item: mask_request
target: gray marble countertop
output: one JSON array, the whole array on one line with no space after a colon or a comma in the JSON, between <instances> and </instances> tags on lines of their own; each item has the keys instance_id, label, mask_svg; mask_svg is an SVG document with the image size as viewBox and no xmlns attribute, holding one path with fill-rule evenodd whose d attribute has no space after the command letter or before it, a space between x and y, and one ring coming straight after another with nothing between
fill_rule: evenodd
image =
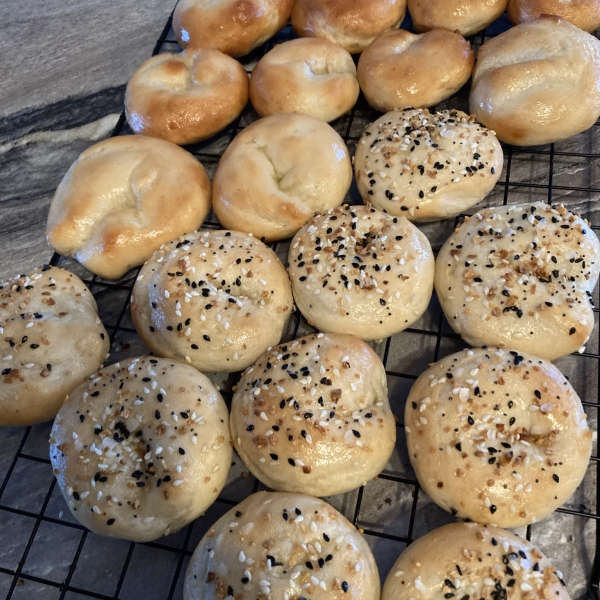
<instances>
[{"instance_id":1,"label":"gray marble countertop","mask_svg":"<svg viewBox=\"0 0 600 600\"><path fill-rule=\"evenodd\" d=\"M24 273L53 256L44 234L48 206L55 189L68 167L84 149L111 133L122 110L124 87L130 75L150 54L173 7L170 0L124 0L108 3L101 0L4 0L0 5L0 112L0 280ZM0 429L0 487L22 442L23 458L19 458L0 498L0 504L21 512L0 512L0 599L12 589L12 598L76 599L90 598L72 589L92 590L99 598L112 597L118 587L120 599L163 600L171 596L179 600L186 561L178 563L179 548L193 549L204 530L229 507L215 504L187 537L184 531L159 541L159 545L137 545L83 533L78 529L56 487L47 461L49 424L41 424L23 439L24 429ZM596 127L551 149L514 151L505 157L505 174L484 205L547 200L549 177L554 181L553 200L563 201L600 226L600 127ZM401 431L397 450L381 478L366 485L358 525L371 532L406 534L409 520L414 524L414 538L453 519L421 494L416 499L414 486L399 481L413 479ZM596 464L591 464L582 486L566 505L567 509L532 527L533 540L563 571L573 598L583 599L594 556L596 520L572 515L575 510L596 515ZM409 386L431 361L464 346L444 324L436 301L415 326L421 333L407 331L374 346L386 363L389 375L390 398L394 411L400 416ZM597 429L599 329L598 316L586 355L566 357L557 362L588 406L591 428ZM145 352L126 313L120 325L123 329L111 347L111 361ZM366 533L384 577L404 544ZM253 487L238 458L222 496L230 502L241 500ZM114 298L99 285L93 288L105 323L117 322L127 291ZM333 127L355 140L374 116L372 112L357 111L350 119L343 117ZM453 223L443 222L422 227L436 249L448 235ZM358 491L328 500L352 519ZM23 572L30 576L14 587L13 573L27 548ZM69 576L70 592L38 582L34 578L61 583ZM209 143L216 152L223 150L232 132ZM33 516L44 510L44 518L37 530ZM76 550L79 556L73 573L70 569ZM310 331L303 322L297 334ZM286 339L295 331L291 322ZM510 167L510 185L504 181ZM348 198L356 201L355 188ZM463 109L465 97L457 99ZM598 455L597 440L592 453ZM285 244L278 249L284 256Z\"/></svg>"},{"instance_id":2,"label":"gray marble countertop","mask_svg":"<svg viewBox=\"0 0 600 600\"><path fill-rule=\"evenodd\" d=\"M121 112L125 84L137 67L149 57L174 4L174 0L123 0L107 3L102 0L4 0L0 5L0 78L3 82L0 91L0 224L0 280L29 270L53 255L43 236L49 203L56 187L72 161L92 142L109 135Z\"/></svg>"}]
</instances>

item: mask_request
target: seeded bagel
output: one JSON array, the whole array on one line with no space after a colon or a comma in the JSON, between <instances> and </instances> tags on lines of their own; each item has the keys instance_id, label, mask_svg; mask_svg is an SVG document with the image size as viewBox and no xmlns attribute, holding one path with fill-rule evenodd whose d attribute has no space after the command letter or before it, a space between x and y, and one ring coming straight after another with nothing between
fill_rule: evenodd
<instances>
[{"instance_id":1,"label":"seeded bagel","mask_svg":"<svg viewBox=\"0 0 600 600\"><path fill-rule=\"evenodd\" d=\"M456 216L479 202L492 190L500 175L503 163L502 149L494 133L477 123L474 118L458 110L431 113L426 109L407 108L391 111L370 125L363 134L356 148L354 167L358 190L364 202L395 216L403 216L412 221L432 221Z\"/></svg>"},{"instance_id":2,"label":"seeded bagel","mask_svg":"<svg viewBox=\"0 0 600 600\"><path fill-rule=\"evenodd\" d=\"M45 266L0 284L0 342L2 363L0 381L0 426L30 425L52 419L70 392L101 366L109 352L109 337L99 317L96 302L85 284L74 274L61 268Z\"/></svg>"},{"instance_id":3,"label":"seeded bagel","mask_svg":"<svg viewBox=\"0 0 600 600\"><path fill-rule=\"evenodd\" d=\"M131 308L132 317L139 335L155 353L191 364L202 371L217 372L239 371L249 366L269 347L279 342L293 304L290 284L285 269L274 252L260 241L240 232L202 230L189 234L164 246L153 255L140 271L133 290Z\"/></svg>"},{"instance_id":4,"label":"seeded bagel","mask_svg":"<svg viewBox=\"0 0 600 600\"><path fill-rule=\"evenodd\" d=\"M535 600L570 600L561 574L539 550L526 540L500 528L469 523L453 523L437 529L418 539L404 550L390 571L384 585L381 600L431 600L439 598L505 598Z\"/></svg>"},{"instance_id":5,"label":"seeded bagel","mask_svg":"<svg viewBox=\"0 0 600 600\"><path fill-rule=\"evenodd\" d=\"M231 432L236 450L250 471L266 485L278 491L299 492L320 496L339 494L358 487L379 474L391 456L396 440L395 420L389 407L385 369L377 354L365 343L349 335L331 334L316 334L285 343L266 352L243 375L233 396L231 414Z\"/></svg>"},{"instance_id":6,"label":"seeded bagel","mask_svg":"<svg viewBox=\"0 0 600 600\"><path fill-rule=\"evenodd\" d=\"M561 205L552 206L538 202L531 204L510 205L484 209L459 225L442 247L436 261L435 287L443 310L450 325L471 346L493 345L529 353L548 360L553 360L579 350L586 342L594 327L593 305L591 295L598 279L600 243L596 235L584 220Z\"/></svg>"},{"instance_id":7,"label":"seeded bagel","mask_svg":"<svg viewBox=\"0 0 600 600\"><path fill-rule=\"evenodd\" d=\"M380 585L377 567L371 551L365 540L345 517L324 501L300 494L258 492L248 497L216 522L200 542L189 563L184 584L184 600L197 600L231 598L238 600L256 600L256 598L330 600L379 600Z\"/></svg>"},{"instance_id":8,"label":"seeded bagel","mask_svg":"<svg viewBox=\"0 0 600 600\"><path fill-rule=\"evenodd\" d=\"M517 527L541 520L566 501L582 481L587 469L592 448L592 437L579 397L559 370L547 361L515 351L487 348L465 351L447 356L424 372L413 385L406 403L405 424L409 456L420 484L424 490L439 506L461 518L506 527Z\"/></svg>"},{"instance_id":9,"label":"seeded bagel","mask_svg":"<svg viewBox=\"0 0 600 600\"><path fill-rule=\"evenodd\" d=\"M139 542L150 541L178 530L198 517L214 502L225 483L232 458L227 409L221 396L208 378L192 367L178 362L145 356L114 364L99 371L93 379L77 388L58 413L50 437L50 456L59 487L74 518L96 533Z\"/></svg>"},{"instance_id":10,"label":"seeded bagel","mask_svg":"<svg viewBox=\"0 0 600 600\"><path fill-rule=\"evenodd\" d=\"M289 250L288 267L296 304L309 323L324 332L348 333L364 340L382 339L404 330L420 318L427 308L433 291L434 259L430 244L425 235L403 217L393 217L367 206L343 206L318 214L295 235Z\"/></svg>"}]
</instances>

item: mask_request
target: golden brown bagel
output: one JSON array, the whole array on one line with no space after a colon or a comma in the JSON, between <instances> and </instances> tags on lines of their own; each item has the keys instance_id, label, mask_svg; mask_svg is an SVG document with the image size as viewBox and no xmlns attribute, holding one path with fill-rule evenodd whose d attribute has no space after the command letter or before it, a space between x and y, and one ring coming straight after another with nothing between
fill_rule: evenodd
<instances>
[{"instance_id":1,"label":"golden brown bagel","mask_svg":"<svg viewBox=\"0 0 600 600\"><path fill-rule=\"evenodd\" d=\"M191 144L206 139L227 126L240 114L248 100L248 77L242 65L232 58L216 50L189 48L178 54L159 54L149 59L134 73L127 86L125 98L125 110L128 123L134 132L163 139L179 145Z\"/></svg>"},{"instance_id":2,"label":"golden brown bagel","mask_svg":"<svg viewBox=\"0 0 600 600\"><path fill-rule=\"evenodd\" d=\"M360 53L379 35L385 31L398 27L404 18L406 6L406 0L296 0L292 10L292 24L297 34L302 37L323 37L339 45L350 53Z\"/></svg>"}]
</instances>

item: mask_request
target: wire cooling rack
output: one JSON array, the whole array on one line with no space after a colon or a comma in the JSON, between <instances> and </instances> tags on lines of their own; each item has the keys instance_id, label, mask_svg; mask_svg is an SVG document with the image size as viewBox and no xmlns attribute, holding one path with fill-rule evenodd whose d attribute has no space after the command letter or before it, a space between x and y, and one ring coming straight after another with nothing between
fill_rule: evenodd
<instances>
[{"instance_id":1,"label":"wire cooling rack","mask_svg":"<svg viewBox=\"0 0 600 600\"><path fill-rule=\"evenodd\" d=\"M0 430L0 541L0 597L15 598L74 599L78 598L163 600L182 597L182 585L187 563L198 541L214 521L242 499L261 487L235 455L228 482L217 502L202 517L179 532L152 543L138 544L96 536L72 518L52 476L47 443L51 423L33 427ZM361 529L375 554L383 578L399 554L413 540L454 518L435 506L420 490L407 456L402 419L404 404L410 386L428 364L465 346L443 317L435 293L427 313L410 329L373 345L386 366L392 408L398 417L398 443L393 458L379 477L353 492L327 499ZM600 129L597 124L589 131L561 144L522 149L505 146L504 172L500 182L483 204L492 205L533 201L562 202L586 216L599 233L600 217L593 204L600 199ZM519 531L545 552L563 572L572 597L600 600L600 465L596 440L586 479L570 501L542 522ZM97 300L101 318L111 336L111 363L147 351L136 334L127 307L137 270L114 283L92 276L75 263L55 254L50 264L65 266L82 276ZM556 362L578 390L597 440L599 400L598 368L600 336L597 322L586 349ZM239 131L258 117L248 108L232 125L212 139L189 148L212 175L223 150ZM361 98L352 112L332 124L352 150L365 127L379 116ZM455 224L447 221L422 227L437 251ZM295 36L289 27L242 60L248 71L273 44ZM169 19L156 44L153 54L178 50ZM283 338L290 339L313 331L296 311ZM508 25L501 20L470 41L476 47ZM219 385L228 403L235 376L216 375L211 378ZM466 109L465 92L443 106ZM122 114L112 135L130 133ZM272 245L285 263L288 243ZM212 214L203 227L219 229L217 219ZM354 186L346 201L361 203Z\"/></svg>"}]
</instances>

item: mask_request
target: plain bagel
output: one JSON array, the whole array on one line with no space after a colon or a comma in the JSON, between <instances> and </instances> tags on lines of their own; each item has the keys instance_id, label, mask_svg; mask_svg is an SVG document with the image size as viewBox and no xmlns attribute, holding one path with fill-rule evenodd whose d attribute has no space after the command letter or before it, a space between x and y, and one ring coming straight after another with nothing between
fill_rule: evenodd
<instances>
[{"instance_id":1,"label":"plain bagel","mask_svg":"<svg viewBox=\"0 0 600 600\"><path fill-rule=\"evenodd\" d=\"M182 0L177 3L173 16L173 29L181 47L204 48L215 49L235 57L244 55L263 43L271 37L289 21L293 0Z\"/></svg>"},{"instance_id":2,"label":"plain bagel","mask_svg":"<svg viewBox=\"0 0 600 600\"><path fill-rule=\"evenodd\" d=\"M508 0L408 0L408 9L410 13L415 31L422 32L438 27L453 31L458 31L465 37L481 31L494 21L500 17L506 8Z\"/></svg>"},{"instance_id":3,"label":"plain bagel","mask_svg":"<svg viewBox=\"0 0 600 600\"><path fill-rule=\"evenodd\" d=\"M213 181L213 208L220 222L225 228L246 232L268 242L291 237L317 212L342 204L352 180L352 168L348 150L339 134L323 121L302 114L278 114L256 121L241 132L226 149L219 163Z\"/></svg>"},{"instance_id":4,"label":"plain bagel","mask_svg":"<svg viewBox=\"0 0 600 600\"><path fill-rule=\"evenodd\" d=\"M356 75L356 68L350 54L329 40L320 38L300 38L280 44L263 56L254 69L250 81L250 98L254 108L260 116L264 117L274 114L295 112L305 114L329 122L348 112L355 104L360 91Z\"/></svg>"},{"instance_id":5,"label":"plain bagel","mask_svg":"<svg viewBox=\"0 0 600 600\"><path fill-rule=\"evenodd\" d=\"M54 249L62 255L74 258L95 274L108 279L118 279L130 269L143 263L164 243L200 226L210 210L210 181L202 165L189 153L170 142L145 136L118 136L102 141L85 150L72 165L61 181L51 202L46 229L47 240Z\"/></svg>"},{"instance_id":6,"label":"plain bagel","mask_svg":"<svg viewBox=\"0 0 600 600\"><path fill-rule=\"evenodd\" d=\"M361 54L358 65L357 74L360 87L370 105L383 112L408 106L419 108L428 107L438 104L456 92L468 81L475 62L475 58L470 43L457 32L437 28L422 34L414 34L402 29L392 30L381 35Z\"/></svg>"},{"instance_id":7,"label":"plain bagel","mask_svg":"<svg viewBox=\"0 0 600 600\"><path fill-rule=\"evenodd\" d=\"M508 15L513 25L533 20L544 14L557 15L583 30L591 33L600 27L600 0L509 0Z\"/></svg>"},{"instance_id":8,"label":"plain bagel","mask_svg":"<svg viewBox=\"0 0 600 600\"><path fill-rule=\"evenodd\" d=\"M127 85L125 99L125 109L127 120L134 133L160 138L179 145L191 144L206 139L227 126L240 114L248 100L248 77L242 65L232 58L216 50L204 49L187 49L178 54L159 54L146 61L134 74Z\"/></svg>"},{"instance_id":9,"label":"plain bagel","mask_svg":"<svg viewBox=\"0 0 600 600\"><path fill-rule=\"evenodd\" d=\"M406 0L296 0L293 6L291 16L293 28L300 37L320 37L328 39L353 54L362 52L377 36L386 31L398 27L404 18L406 7Z\"/></svg>"},{"instance_id":10,"label":"plain bagel","mask_svg":"<svg viewBox=\"0 0 600 600\"><path fill-rule=\"evenodd\" d=\"M520 146L548 144L573 136L590 128L600 115L600 40L559 17L544 15L536 20L518 25L484 43L479 50L473 77L469 102L471 111L480 123L494 130L501 141Z\"/></svg>"}]
</instances>

